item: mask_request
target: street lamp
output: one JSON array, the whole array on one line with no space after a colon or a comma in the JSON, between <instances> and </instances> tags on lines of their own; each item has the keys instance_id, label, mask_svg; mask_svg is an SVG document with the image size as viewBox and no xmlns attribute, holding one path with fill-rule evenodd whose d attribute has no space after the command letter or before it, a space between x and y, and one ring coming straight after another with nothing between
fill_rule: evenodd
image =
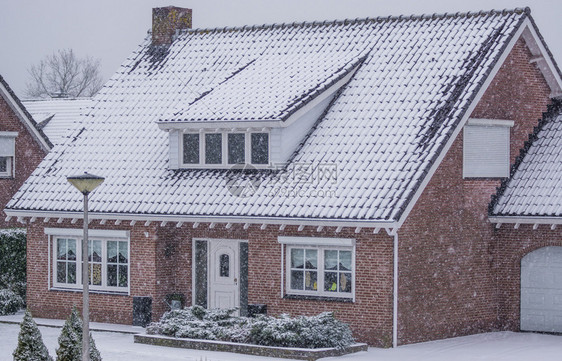
<instances>
[{"instance_id":1,"label":"street lamp","mask_svg":"<svg viewBox=\"0 0 562 361\"><path fill-rule=\"evenodd\" d=\"M83 294L83 319L82 358L83 361L90 361L89 352L90 345L89 338L89 283L88 260L88 195L104 181L103 177L96 176L85 172L84 174L76 176L67 177L67 180L83 194L84 198L83 236L82 245L82 272Z\"/></svg>"}]
</instances>

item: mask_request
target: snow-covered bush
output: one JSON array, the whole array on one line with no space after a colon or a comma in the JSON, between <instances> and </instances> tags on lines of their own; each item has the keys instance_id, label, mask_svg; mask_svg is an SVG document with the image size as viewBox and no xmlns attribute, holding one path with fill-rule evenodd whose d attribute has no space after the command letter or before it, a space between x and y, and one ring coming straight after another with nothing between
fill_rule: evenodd
<instances>
[{"instance_id":1,"label":"snow-covered bush","mask_svg":"<svg viewBox=\"0 0 562 361\"><path fill-rule=\"evenodd\" d=\"M0 289L9 289L15 292L25 301L26 281L26 234L24 229L9 229L7 230L0 230Z\"/></svg>"},{"instance_id":2,"label":"snow-covered bush","mask_svg":"<svg viewBox=\"0 0 562 361\"><path fill-rule=\"evenodd\" d=\"M20 332L18 338L18 345L13 354L13 361L27 361L31 360L36 361L53 361L52 357L50 356L46 347L43 342L41 334L29 311L26 311L22 322L20 325Z\"/></svg>"},{"instance_id":3,"label":"snow-covered bush","mask_svg":"<svg viewBox=\"0 0 562 361\"><path fill-rule=\"evenodd\" d=\"M301 316L294 318L284 315L278 318L262 315L255 318L237 317L231 316L236 309L216 310L207 310L199 306L187 307L182 310L173 310L164 314L160 321L150 324L147 328L147 333L164 335L182 338L189 338L211 340L216 340L272 346L312 348L331 347L346 347L354 342L350 329L346 324L335 319L332 313L325 313L315 316Z\"/></svg>"},{"instance_id":4,"label":"snow-covered bush","mask_svg":"<svg viewBox=\"0 0 562 361\"><path fill-rule=\"evenodd\" d=\"M348 325L334 318L333 313L329 312L325 312L315 316L301 316L292 318L287 315L282 315L278 318L269 317L261 315L256 318L252 325L251 334L251 342L259 345L307 348L314 348L335 347L342 348L351 344L354 342L351 331Z\"/></svg>"},{"instance_id":5,"label":"snow-covered bush","mask_svg":"<svg viewBox=\"0 0 562 361\"><path fill-rule=\"evenodd\" d=\"M82 321L79 316L76 307L73 307L71 314L67 319L58 338L59 346L56 351L57 357L56 361L78 361L82 359ZM91 361L102 361L101 356L96 346L94 341L90 333L90 348L89 352Z\"/></svg>"},{"instance_id":6,"label":"snow-covered bush","mask_svg":"<svg viewBox=\"0 0 562 361\"><path fill-rule=\"evenodd\" d=\"M17 294L13 291L9 289L0 289L0 315L14 314L20 309L24 306L24 300Z\"/></svg>"}]
</instances>

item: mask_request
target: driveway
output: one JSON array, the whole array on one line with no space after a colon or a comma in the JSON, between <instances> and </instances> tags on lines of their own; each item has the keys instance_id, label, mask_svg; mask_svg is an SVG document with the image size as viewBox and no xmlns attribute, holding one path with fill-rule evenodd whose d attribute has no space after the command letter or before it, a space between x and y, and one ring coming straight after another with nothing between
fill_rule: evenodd
<instances>
[{"instance_id":1,"label":"driveway","mask_svg":"<svg viewBox=\"0 0 562 361\"><path fill-rule=\"evenodd\" d=\"M384 349L370 348L369 351L336 358L327 358L323 360L346 361L451 361L487 360L492 361L524 361L533 360L548 361L560 360L562 353L562 336L527 333L496 332L403 346L393 349ZM274 360L274 358L261 357L217 352L212 352L178 349L133 343L133 335L119 332L106 332L94 331L93 336L104 361L120 361L124 360L147 361L161 360L166 361L263 361ZM0 323L0 361L12 361L12 351L16 348L19 329L17 324ZM40 330L51 355L56 356L57 339L60 333L60 328L40 326Z\"/></svg>"}]
</instances>

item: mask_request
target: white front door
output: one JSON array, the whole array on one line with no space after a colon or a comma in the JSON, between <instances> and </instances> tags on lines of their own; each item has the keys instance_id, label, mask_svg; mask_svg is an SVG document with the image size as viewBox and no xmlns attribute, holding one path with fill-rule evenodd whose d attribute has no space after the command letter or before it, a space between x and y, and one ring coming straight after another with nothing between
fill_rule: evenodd
<instances>
[{"instance_id":1,"label":"white front door","mask_svg":"<svg viewBox=\"0 0 562 361\"><path fill-rule=\"evenodd\" d=\"M210 249L209 256L209 308L236 308L240 306L239 282L239 272L240 268L239 261L239 242L230 240L209 240Z\"/></svg>"}]
</instances>

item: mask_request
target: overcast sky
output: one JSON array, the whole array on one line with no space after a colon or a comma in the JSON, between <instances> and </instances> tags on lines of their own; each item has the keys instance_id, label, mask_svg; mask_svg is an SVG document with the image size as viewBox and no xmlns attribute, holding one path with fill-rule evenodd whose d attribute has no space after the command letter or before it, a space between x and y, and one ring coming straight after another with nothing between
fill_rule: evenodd
<instances>
[{"instance_id":1,"label":"overcast sky","mask_svg":"<svg viewBox=\"0 0 562 361\"><path fill-rule=\"evenodd\" d=\"M149 0L9 0L3 2L0 14L0 36L1 42L0 73L22 99L28 75L27 68L58 49L71 48L80 56L89 55L101 59L103 76L106 81L118 67L143 39L151 25L151 8L172 5L193 9L193 27L198 28L207 28L288 22L373 17L393 15L404 15L500 9L530 6L533 17L558 63L562 65L562 1L557 0L390 0Z\"/></svg>"}]
</instances>

